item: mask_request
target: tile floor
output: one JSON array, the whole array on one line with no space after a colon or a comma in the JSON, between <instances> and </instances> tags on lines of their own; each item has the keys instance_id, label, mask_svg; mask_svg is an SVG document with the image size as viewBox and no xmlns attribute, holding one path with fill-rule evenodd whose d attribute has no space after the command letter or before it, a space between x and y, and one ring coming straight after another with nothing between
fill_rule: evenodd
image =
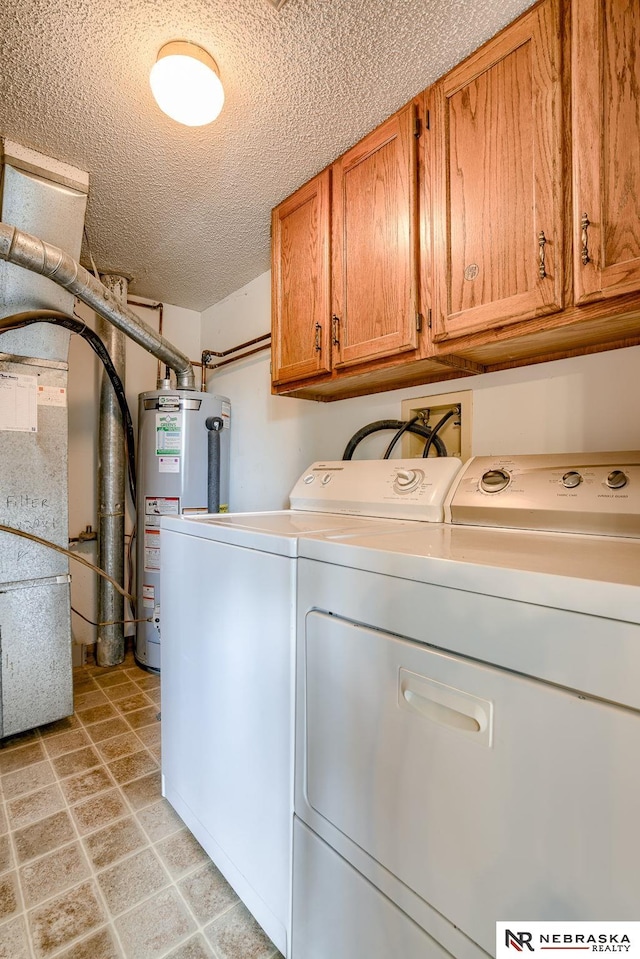
<instances>
[{"instance_id":1,"label":"tile floor","mask_svg":"<svg viewBox=\"0 0 640 959\"><path fill-rule=\"evenodd\" d=\"M277 959L279 953L160 793L160 679L136 667L130 652L122 666L106 669L90 665L74 669L75 714L71 717L0 742L0 959L208 959Z\"/></svg>"}]
</instances>

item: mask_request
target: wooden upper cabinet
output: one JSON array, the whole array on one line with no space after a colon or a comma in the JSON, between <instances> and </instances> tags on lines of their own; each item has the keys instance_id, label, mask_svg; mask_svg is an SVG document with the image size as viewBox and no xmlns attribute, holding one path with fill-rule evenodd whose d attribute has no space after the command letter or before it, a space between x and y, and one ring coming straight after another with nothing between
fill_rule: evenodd
<instances>
[{"instance_id":1,"label":"wooden upper cabinet","mask_svg":"<svg viewBox=\"0 0 640 959\"><path fill-rule=\"evenodd\" d=\"M325 170L272 211L272 377L275 384L316 376L331 370L329 331L330 311L330 170Z\"/></svg>"},{"instance_id":2,"label":"wooden upper cabinet","mask_svg":"<svg viewBox=\"0 0 640 959\"><path fill-rule=\"evenodd\" d=\"M332 238L332 334L333 366L339 369L365 361L416 349L418 341L418 260L419 256L416 109L411 103L366 137L333 165Z\"/></svg>"},{"instance_id":3,"label":"wooden upper cabinet","mask_svg":"<svg viewBox=\"0 0 640 959\"><path fill-rule=\"evenodd\" d=\"M582 303L640 290L640 6L637 0L578 0L572 6L572 83L574 178L574 267L576 302Z\"/></svg>"},{"instance_id":4,"label":"wooden upper cabinet","mask_svg":"<svg viewBox=\"0 0 640 959\"><path fill-rule=\"evenodd\" d=\"M559 0L547 0L514 23L434 86L432 135L435 139L433 212L434 222L434 340L441 340L498 327L564 309L562 95L561 78L562 56Z\"/></svg>"}]
</instances>

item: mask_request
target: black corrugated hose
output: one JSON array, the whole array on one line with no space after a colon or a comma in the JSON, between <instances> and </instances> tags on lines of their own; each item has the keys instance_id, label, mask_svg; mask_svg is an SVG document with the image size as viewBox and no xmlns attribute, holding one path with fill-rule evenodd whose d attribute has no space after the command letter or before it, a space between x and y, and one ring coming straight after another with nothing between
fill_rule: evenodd
<instances>
[{"instance_id":1,"label":"black corrugated hose","mask_svg":"<svg viewBox=\"0 0 640 959\"><path fill-rule=\"evenodd\" d=\"M129 486L134 507L136 502L136 483L135 446L133 426L123 384L114 366L108 351L99 336L82 321L55 310L33 310L0 319L0 333L29 326L34 323L47 322L62 326L79 335L89 344L101 361L111 381L121 412L126 446Z\"/></svg>"},{"instance_id":2,"label":"black corrugated hose","mask_svg":"<svg viewBox=\"0 0 640 959\"><path fill-rule=\"evenodd\" d=\"M446 446L434 431L417 421L422 417L417 416L408 421L395 420L391 419L375 421L363 427L354 434L349 441L343 454L342 460L350 460L358 444L369 435L379 431L394 430L395 434L384 455L384 459L388 458L397 441L403 433L410 432L423 438L429 445L429 449L433 446L439 456L448 456Z\"/></svg>"}]
</instances>

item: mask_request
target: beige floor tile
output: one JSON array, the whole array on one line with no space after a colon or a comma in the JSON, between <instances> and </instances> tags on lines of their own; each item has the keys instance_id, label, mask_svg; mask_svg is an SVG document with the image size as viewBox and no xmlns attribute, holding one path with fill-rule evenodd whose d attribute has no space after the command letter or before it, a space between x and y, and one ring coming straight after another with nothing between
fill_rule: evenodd
<instances>
[{"instance_id":1,"label":"beige floor tile","mask_svg":"<svg viewBox=\"0 0 640 959\"><path fill-rule=\"evenodd\" d=\"M91 798L72 807L71 812L80 834L84 835L108 824L126 815L129 811L118 790L114 789Z\"/></svg>"},{"instance_id":2,"label":"beige floor tile","mask_svg":"<svg viewBox=\"0 0 640 959\"><path fill-rule=\"evenodd\" d=\"M136 695L140 693L139 689L133 682L127 681L128 682L112 687L108 688L104 691L111 702L116 703L121 699L125 699L133 695Z\"/></svg>"},{"instance_id":3,"label":"beige floor tile","mask_svg":"<svg viewBox=\"0 0 640 959\"><path fill-rule=\"evenodd\" d=\"M74 701L75 709L78 710L88 708L106 703L108 701L105 692L96 688L95 690L78 695L74 691Z\"/></svg>"},{"instance_id":4,"label":"beige floor tile","mask_svg":"<svg viewBox=\"0 0 640 959\"><path fill-rule=\"evenodd\" d=\"M152 675L144 672L140 677L135 680L140 689L145 691L158 689L161 685L161 677L158 675Z\"/></svg>"},{"instance_id":5,"label":"beige floor tile","mask_svg":"<svg viewBox=\"0 0 640 959\"><path fill-rule=\"evenodd\" d=\"M153 893L169 885L169 878L159 859L151 848L146 848L132 855L113 866L98 873L97 879L108 908L112 915L116 917Z\"/></svg>"},{"instance_id":6,"label":"beige floor tile","mask_svg":"<svg viewBox=\"0 0 640 959\"><path fill-rule=\"evenodd\" d=\"M42 743L38 741L20 748L12 749L5 752L0 752L0 773L2 775L15 771L33 763L41 762L47 758Z\"/></svg>"},{"instance_id":7,"label":"beige floor tile","mask_svg":"<svg viewBox=\"0 0 640 959\"><path fill-rule=\"evenodd\" d=\"M44 747L49 757L54 758L68 752L74 751L90 744L90 740L82 728L78 728L62 734L49 737L44 740Z\"/></svg>"},{"instance_id":8,"label":"beige floor tile","mask_svg":"<svg viewBox=\"0 0 640 959\"><path fill-rule=\"evenodd\" d=\"M44 818L51 815L64 807L65 803L58 784L53 784L45 788L10 801L6 806L11 828L15 829Z\"/></svg>"},{"instance_id":9,"label":"beige floor tile","mask_svg":"<svg viewBox=\"0 0 640 959\"><path fill-rule=\"evenodd\" d=\"M159 706L161 702L161 688L155 689L150 689L146 691L146 695L152 700L155 705Z\"/></svg>"},{"instance_id":10,"label":"beige floor tile","mask_svg":"<svg viewBox=\"0 0 640 959\"><path fill-rule=\"evenodd\" d=\"M158 709L154 704L143 709L133 711L126 714L126 721L135 729L158 723Z\"/></svg>"},{"instance_id":11,"label":"beige floor tile","mask_svg":"<svg viewBox=\"0 0 640 959\"><path fill-rule=\"evenodd\" d=\"M0 801L0 836L8 831L8 825L5 806L5 803ZM0 795L1 793L1 787L0 789Z\"/></svg>"},{"instance_id":12,"label":"beige floor tile","mask_svg":"<svg viewBox=\"0 0 640 959\"><path fill-rule=\"evenodd\" d=\"M140 741L135 733L129 729L127 733L115 737L95 744L97 749L106 762L117 759L140 750Z\"/></svg>"},{"instance_id":13,"label":"beige floor tile","mask_svg":"<svg viewBox=\"0 0 640 959\"><path fill-rule=\"evenodd\" d=\"M93 882L88 882L37 907L28 913L28 922L35 953L37 959L44 959L97 927L105 924L106 918Z\"/></svg>"},{"instance_id":14,"label":"beige floor tile","mask_svg":"<svg viewBox=\"0 0 640 959\"><path fill-rule=\"evenodd\" d=\"M138 810L148 805L158 799L161 794L161 780L160 769L149 775L135 780L122 786L121 790L134 810Z\"/></svg>"},{"instance_id":15,"label":"beige floor tile","mask_svg":"<svg viewBox=\"0 0 640 959\"><path fill-rule=\"evenodd\" d=\"M117 712L111 703L106 702L77 710L77 715L85 725L91 725L117 716Z\"/></svg>"},{"instance_id":16,"label":"beige floor tile","mask_svg":"<svg viewBox=\"0 0 640 959\"><path fill-rule=\"evenodd\" d=\"M95 743L123 734L129 731L130 727L121 715L117 715L113 718L87 727L87 733L93 741Z\"/></svg>"},{"instance_id":17,"label":"beige floor tile","mask_svg":"<svg viewBox=\"0 0 640 959\"><path fill-rule=\"evenodd\" d=\"M185 827L178 832L157 843L156 848L173 879L181 876L198 865L207 861L207 855L195 838Z\"/></svg>"},{"instance_id":18,"label":"beige floor tile","mask_svg":"<svg viewBox=\"0 0 640 959\"><path fill-rule=\"evenodd\" d=\"M21 909L22 905L19 892L17 874L13 872L0 877L0 923L9 918Z\"/></svg>"},{"instance_id":19,"label":"beige floor tile","mask_svg":"<svg viewBox=\"0 0 640 959\"><path fill-rule=\"evenodd\" d=\"M165 798L161 798L157 801L136 813L138 820L148 836L151 842L156 842L184 827L184 823Z\"/></svg>"},{"instance_id":20,"label":"beige floor tile","mask_svg":"<svg viewBox=\"0 0 640 959\"><path fill-rule=\"evenodd\" d=\"M128 678L123 670L115 670L99 676L95 677L95 681L100 688L104 689L116 686L124 683L128 681Z\"/></svg>"},{"instance_id":21,"label":"beige floor tile","mask_svg":"<svg viewBox=\"0 0 640 959\"><path fill-rule=\"evenodd\" d=\"M126 955L136 959L156 959L172 948L176 946L191 933L196 932L196 926L185 905L175 889L167 889L117 919L114 924L122 942Z\"/></svg>"},{"instance_id":22,"label":"beige floor tile","mask_svg":"<svg viewBox=\"0 0 640 959\"><path fill-rule=\"evenodd\" d=\"M48 785L54 781L55 777L51 764L47 761L30 765L24 768L2 776L2 789L5 799L9 800L21 795L34 791Z\"/></svg>"},{"instance_id":23,"label":"beige floor tile","mask_svg":"<svg viewBox=\"0 0 640 959\"><path fill-rule=\"evenodd\" d=\"M71 715L49 724L39 727L39 733L44 737L55 736L61 733L80 727L80 723L76 715Z\"/></svg>"},{"instance_id":24,"label":"beige floor tile","mask_svg":"<svg viewBox=\"0 0 640 959\"><path fill-rule=\"evenodd\" d=\"M157 722L152 725L142 727L136 730L136 734L146 747L150 747L159 745L161 741L161 724Z\"/></svg>"},{"instance_id":25,"label":"beige floor tile","mask_svg":"<svg viewBox=\"0 0 640 959\"><path fill-rule=\"evenodd\" d=\"M74 683L73 687L74 695L82 695L96 691L100 688L94 680L90 678Z\"/></svg>"},{"instance_id":26,"label":"beige floor tile","mask_svg":"<svg viewBox=\"0 0 640 959\"><path fill-rule=\"evenodd\" d=\"M69 949L58 955L55 959L120 959L123 955L110 928L105 928L75 944ZM135 957L127 957L127 959L135 959Z\"/></svg>"},{"instance_id":27,"label":"beige floor tile","mask_svg":"<svg viewBox=\"0 0 640 959\"><path fill-rule=\"evenodd\" d=\"M9 834L0 836L0 874L3 874L13 866L13 856Z\"/></svg>"},{"instance_id":28,"label":"beige floor tile","mask_svg":"<svg viewBox=\"0 0 640 959\"><path fill-rule=\"evenodd\" d=\"M239 902L221 917L206 927L205 932L220 959L269 959L273 956L278 954L273 944L243 904Z\"/></svg>"},{"instance_id":29,"label":"beige floor tile","mask_svg":"<svg viewBox=\"0 0 640 959\"><path fill-rule=\"evenodd\" d=\"M29 863L19 870L20 882L26 908L28 909L86 879L90 873L90 868L79 842L74 842Z\"/></svg>"},{"instance_id":30,"label":"beige floor tile","mask_svg":"<svg viewBox=\"0 0 640 959\"><path fill-rule=\"evenodd\" d=\"M209 959L214 955L210 948L200 933L191 938L169 954L165 959Z\"/></svg>"},{"instance_id":31,"label":"beige floor tile","mask_svg":"<svg viewBox=\"0 0 640 959\"><path fill-rule=\"evenodd\" d=\"M52 760L53 766L58 777L63 778L85 771L101 764L101 760L97 753L93 747L85 747L85 748L65 754Z\"/></svg>"},{"instance_id":32,"label":"beige floor tile","mask_svg":"<svg viewBox=\"0 0 640 959\"><path fill-rule=\"evenodd\" d=\"M74 839L76 834L69 813L64 809L55 814L17 831L12 835L19 864L42 855Z\"/></svg>"},{"instance_id":33,"label":"beige floor tile","mask_svg":"<svg viewBox=\"0 0 640 959\"><path fill-rule=\"evenodd\" d=\"M151 701L145 693L138 691L136 693L117 701L117 706L120 711L125 714L135 710L139 710L143 708L147 708L152 706Z\"/></svg>"},{"instance_id":34,"label":"beige floor tile","mask_svg":"<svg viewBox=\"0 0 640 959\"><path fill-rule=\"evenodd\" d=\"M188 875L177 884L179 890L190 907L196 918L202 925L218 917L232 905L238 901L238 896L212 862L207 862L202 868Z\"/></svg>"},{"instance_id":35,"label":"beige floor tile","mask_svg":"<svg viewBox=\"0 0 640 959\"><path fill-rule=\"evenodd\" d=\"M21 747L40 739L38 730L29 730L14 735L6 737L0 741L0 752L11 750L17 747Z\"/></svg>"},{"instance_id":36,"label":"beige floor tile","mask_svg":"<svg viewBox=\"0 0 640 959\"><path fill-rule=\"evenodd\" d=\"M132 816L118 820L116 828L108 826L85 837L83 841L90 861L96 869L102 869L133 853L148 844L148 838Z\"/></svg>"},{"instance_id":37,"label":"beige floor tile","mask_svg":"<svg viewBox=\"0 0 640 959\"><path fill-rule=\"evenodd\" d=\"M0 926L0 959L31 959L31 953L29 948L26 924L25 920L23 916L19 916L14 919Z\"/></svg>"},{"instance_id":38,"label":"beige floor tile","mask_svg":"<svg viewBox=\"0 0 640 959\"><path fill-rule=\"evenodd\" d=\"M122 784L146 775L157 769L157 762L151 757L146 749L141 749L140 751L108 763L108 768L111 774L118 783Z\"/></svg>"},{"instance_id":39,"label":"beige floor tile","mask_svg":"<svg viewBox=\"0 0 640 959\"><path fill-rule=\"evenodd\" d=\"M113 787L113 780L104 766L98 766L88 771L61 781L60 785L65 797L70 804L74 804Z\"/></svg>"}]
</instances>

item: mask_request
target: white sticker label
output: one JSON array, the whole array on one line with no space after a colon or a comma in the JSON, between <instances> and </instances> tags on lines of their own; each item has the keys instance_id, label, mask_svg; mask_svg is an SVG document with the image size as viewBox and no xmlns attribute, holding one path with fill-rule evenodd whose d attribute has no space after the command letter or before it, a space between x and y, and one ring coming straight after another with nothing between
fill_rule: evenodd
<instances>
[{"instance_id":1,"label":"white sticker label","mask_svg":"<svg viewBox=\"0 0 640 959\"><path fill-rule=\"evenodd\" d=\"M143 607L146 608L153 609L155 605L155 587L152 585L143 585L142 590L143 603Z\"/></svg>"},{"instance_id":2,"label":"white sticker label","mask_svg":"<svg viewBox=\"0 0 640 959\"><path fill-rule=\"evenodd\" d=\"M144 534L144 569L147 571L156 571L160 569L160 529L152 529L145 527Z\"/></svg>"},{"instance_id":3,"label":"white sticker label","mask_svg":"<svg viewBox=\"0 0 640 959\"><path fill-rule=\"evenodd\" d=\"M33 376L0 372L0 430L30 432L37 432L37 377Z\"/></svg>"},{"instance_id":4,"label":"white sticker label","mask_svg":"<svg viewBox=\"0 0 640 959\"><path fill-rule=\"evenodd\" d=\"M156 413L156 456L180 456L182 452L183 430L183 414L178 412Z\"/></svg>"},{"instance_id":5,"label":"white sticker label","mask_svg":"<svg viewBox=\"0 0 640 959\"><path fill-rule=\"evenodd\" d=\"M164 515L180 515L180 497L145 497L145 524L148 526L160 526L160 517Z\"/></svg>"},{"instance_id":6,"label":"white sticker label","mask_svg":"<svg viewBox=\"0 0 640 959\"><path fill-rule=\"evenodd\" d=\"M223 428L227 429L230 428L231 406L230 402L222 402L221 407L221 417L223 421Z\"/></svg>"},{"instance_id":7,"label":"white sticker label","mask_svg":"<svg viewBox=\"0 0 640 959\"><path fill-rule=\"evenodd\" d=\"M158 468L160 473L180 473L180 465L181 459L178 455L174 457L160 456L158 458Z\"/></svg>"},{"instance_id":8,"label":"white sticker label","mask_svg":"<svg viewBox=\"0 0 640 959\"><path fill-rule=\"evenodd\" d=\"M67 392L66 388L62 387L45 386L39 385L37 389L37 406L58 407L66 408L67 404Z\"/></svg>"}]
</instances>

